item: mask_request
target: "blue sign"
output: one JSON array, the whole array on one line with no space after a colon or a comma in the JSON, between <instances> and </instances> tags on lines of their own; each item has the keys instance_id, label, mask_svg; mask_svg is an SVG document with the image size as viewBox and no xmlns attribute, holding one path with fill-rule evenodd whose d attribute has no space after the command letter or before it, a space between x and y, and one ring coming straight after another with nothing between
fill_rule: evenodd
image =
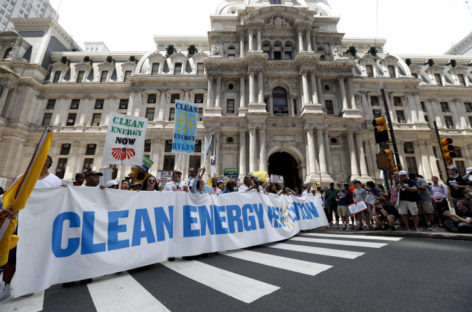
<instances>
[{"instance_id":1,"label":"blue sign","mask_svg":"<svg viewBox=\"0 0 472 312\"><path fill-rule=\"evenodd\" d=\"M179 101L176 101L175 119L173 141L172 148L172 152L179 153L190 154L194 153L195 149L195 145L197 126L197 120L198 106Z\"/></svg>"}]
</instances>

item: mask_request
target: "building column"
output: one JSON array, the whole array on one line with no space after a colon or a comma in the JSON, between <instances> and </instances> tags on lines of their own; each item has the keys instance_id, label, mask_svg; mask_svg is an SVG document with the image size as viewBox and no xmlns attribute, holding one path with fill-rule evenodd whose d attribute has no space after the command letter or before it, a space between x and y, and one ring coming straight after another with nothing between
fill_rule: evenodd
<instances>
[{"instance_id":1,"label":"building column","mask_svg":"<svg viewBox=\"0 0 472 312\"><path fill-rule=\"evenodd\" d=\"M354 88L352 83L352 79L347 79L347 84L349 88L349 92L351 100L351 109L356 110L358 110L358 107L356 101Z\"/></svg>"},{"instance_id":2,"label":"building column","mask_svg":"<svg viewBox=\"0 0 472 312\"><path fill-rule=\"evenodd\" d=\"M241 180L247 173L246 159L247 155L246 148L246 130L240 130L239 136L240 135L239 141L240 145L239 162L239 176Z\"/></svg>"},{"instance_id":3,"label":"building column","mask_svg":"<svg viewBox=\"0 0 472 312\"><path fill-rule=\"evenodd\" d=\"M368 173L366 161L366 156L364 147L363 142L363 135L361 134L357 134L356 136L357 144L359 152L359 160L361 176L364 177L368 177Z\"/></svg>"},{"instance_id":4,"label":"building column","mask_svg":"<svg viewBox=\"0 0 472 312\"><path fill-rule=\"evenodd\" d=\"M209 76L208 78L208 82L207 99L207 107L213 107L213 77Z\"/></svg>"},{"instance_id":5,"label":"building column","mask_svg":"<svg viewBox=\"0 0 472 312\"><path fill-rule=\"evenodd\" d=\"M308 158L309 170L308 175L312 178L315 174L315 145L314 141L313 128L307 128L305 129L307 137L308 153Z\"/></svg>"},{"instance_id":6,"label":"building column","mask_svg":"<svg viewBox=\"0 0 472 312\"><path fill-rule=\"evenodd\" d=\"M408 97L408 102L405 108L408 107L410 108L410 113L412 122L414 123L418 122L418 118L417 114L421 113L420 112L418 109L413 95L409 94L408 93L407 99Z\"/></svg>"},{"instance_id":7,"label":"building column","mask_svg":"<svg viewBox=\"0 0 472 312\"><path fill-rule=\"evenodd\" d=\"M317 92L318 96L318 103L319 103L324 106L323 95L323 91L321 81L322 80L318 77L316 77Z\"/></svg>"},{"instance_id":8,"label":"building column","mask_svg":"<svg viewBox=\"0 0 472 312\"><path fill-rule=\"evenodd\" d=\"M373 121L374 117L373 112L371 108L369 107L368 102L367 95L366 93L362 93L361 95L362 99L362 103L363 109L364 110L363 115L367 117L365 118L372 119Z\"/></svg>"},{"instance_id":9,"label":"building column","mask_svg":"<svg viewBox=\"0 0 472 312\"><path fill-rule=\"evenodd\" d=\"M208 179L210 177L211 171L211 162L210 158L211 154L211 148L210 146L210 151L208 154L206 149L203 153L204 154L204 158L202 162L204 165L205 171L204 175L204 179ZM205 138L204 142L210 142L212 129L211 131L209 128L205 134ZM213 141L212 144L214 144Z\"/></svg>"},{"instance_id":10,"label":"building column","mask_svg":"<svg viewBox=\"0 0 472 312\"><path fill-rule=\"evenodd\" d=\"M422 111L421 103L420 99L418 95L416 95L412 97L416 103L417 110L418 114L418 121L422 123L424 123L426 122L423 110Z\"/></svg>"},{"instance_id":11,"label":"building column","mask_svg":"<svg viewBox=\"0 0 472 312\"><path fill-rule=\"evenodd\" d=\"M256 134L256 128L250 128L249 131L249 149L250 165L249 172L253 172L257 171L256 166L257 151L256 150L256 139L257 141Z\"/></svg>"},{"instance_id":12,"label":"building column","mask_svg":"<svg viewBox=\"0 0 472 312\"><path fill-rule=\"evenodd\" d=\"M324 135L323 130L319 129L317 131L317 140L319 148L318 153L320 169L320 174L322 175L326 175L327 173L327 163L325 149Z\"/></svg>"},{"instance_id":13,"label":"building column","mask_svg":"<svg viewBox=\"0 0 472 312\"><path fill-rule=\"evenodd\" d=\"M216 131L218 132L215 132L215 142L216 150L215 154L216 162L215 166L216 168L216 173L217 175L221 175L223 173L222 166L223 168L222 149L221 138L222 136L220 131Z\"/></svg>"},{"instance_id":14,"label":"building column","mask_svg":"<svg viewBox=\"0 0 472 312\"><path fill-rule=\"evenodd\" d=\"M263 84L263 73L261 70L258 74L258 104L263 104L264 102Z\"/></svg>"},{"instance_id":15,"label":"building column","mask_svg":"<svg viewBox=\"0 0 472 312\"><path fill-rule=\"evenodd\" d=\"M302 105L302 109L307 105L309 105L309 91L307 74L308 73L304 72L302 74L302 88L303 98Z\"/></svg>"},{"instance_id":16,"label":"building column","mask_svg":"<svg viewBox=\"0 0 472 312\"><path fill-rule=\"evenodd\" d=\"M244 41L244 37L242 34L240 37L240 58L244 58L245 54L244 48L245 50Z\"/></svg>"},{"instance_id":17,"label":"building column","mask_svg":"<svg viewBox=\"0 0 472 312\"><path fill-rule=\"evenodd\" d=\"M430 163L430 161L427 148L427 143L424 141L420 141L419 140L418 145L420 148L421 157L421 161L423 165L423 172L425 180L430 181L431 181L432 177L432 163Z\"/></svg>"},{"instance_id":18,"label":"building column","mask_svg":"<svg viewBox=\"0 0 472 312\"><path fill-rule=\"evenodd\" d=\"M330 174L330 176L333 172L333 169L331 157L331 152L330 147L329 136L328 131L324 131L324 140L325 152L327 161L328 169L328 174Z\"/></svg>"},{"instance_id":19,"label":"building column","mask_svg":"<svg viewBox=\"0 0 472 312\"><path fill-rule=\"evenodd\" d=\"M217 77L216 93L215 100L215 107L217 108L221 108L221 85L222 79L221 77Z\"/></svg>"},{"instance_id":20,"label":"building column","mask_svg":"<svg viewBox=\"0 0 472 312\"><path fill-rule=\"evenodd\" d=\"M343 112L348 110L349 108L346 93L344 78L339 78L339 86L341 95L342 105L343 103L342 110Z\"/></svg>"},{"instance_id":21,"label":"building column","mask_svg":"<svg viewBox=\"0 0 472 312\"><path fill-rule=\"evenodd\" d=\"M311 72L310 76L312 92L312 103L315 104L319 104L318 95L317 80L316 76L314 72Z\"/></svg>"},{"instance_id":22,"label":"building column","mask_svg":"<svg viewBox=\"0 0 472 312\"><path fill-rule=\"evenodd\" d=\"M253 45L253 30L248 30L248 45L249 51L253 51L254 50Z\"/></svg>"},{"instance_id":23,"label":"building column","mask_svg":"<svg viewBox=\"0 0 472 312\"><path fill-rule=\"evenodd\" d=\"M249 71L249 104L254 104L255 102L255 76L254 78L255 73L251 71L250 73Z\"/></svg>"},{"instance_id":24,"label":"building column","mask_svg":"<svg viewBox=\"0 0 472 312\"><path fill-rule=\"evenodd\" d=\"M266 138L266 129L264 128L259 128L259 143L260 149L259 158L260 156L259 163L259 170L262 171L266 171L267 173L267 157Z\"/></svg>"},{"instance_id":25,"label":"building column","mask_svg":"<svg viewBox=\"0 0 472 312\"><path fill-rule=\"evenodd\" d=\"M356 151L354 143L353 133L351 132L350 131L347 135L349 153L350 157L350 159L351 179L359 177L359 172L356 155Z\"/></svg>"},{"instance_id":26,"label":"building column","mask_svg":"<svg viewBox=\"0 0 472 312\"><path fill-rule=\"evenodd\" d=\"M456 100L452 103L455 108L458 118L459 123L461 128L464 129L468 129L468 116L467 118L468 113L466 112L465 107L463 103L458 101L459 100Z\"/></svg>"},{"instance_id":27,"label":"building column","mask_svg":"<svg viewBox=\"0 0 472 312\"><path fill-rule=\"evenodd\" d=\"M298 42L299 52L305 51L304 50L303 40L302 31L300 30L298 30Z\"/></svg>"},{"instance_id":28,"label":"building column","mask_svg":"<svg viewBox=\"0 0 472 312\"><path fill-rule=\"evenodd\" d=\"M374 162L375 150L374 152L371 148L371 146L369 143L369 139L366 140L367 144L365 146L365 152L367 157L367 161L368 175L375 179L377 178L376 165L375 167Z\"/></svg>"},{"instance_id":29,"label":"building column","mask_svg":"<svg viewBox=\"0 0 472 312\"><path fill-rule=\"evenodd\" d=\"M312 48L311 35L311 31L309 30L307 30L306 33L307 50L308 52L312 52Z\"/></svg>"},{"instance_id":30,"label":"building column","mask_svg":"<svg viewBox=\"0 0 472 312\"><path fill-rule=\"evenodd\" d=\"M0 113L1 113L6 102L7 96L11 88L3 87L1 96L0 97Z\"/></svg>"},{"instance_id":31,"label":"building column","mask_svg":"<svg viewBox=\"0 0 472 312\"><path fill-rule=\"evenodd\" d=\"M246 78L242 77L240 79L240 108L246 108L245 93L245 79Z\"/></svg>"},{"instance_id":32,"label":"building column","mask_svg":"<svg viewBox=\"0 0 472 312\"><path fill-rule=\"evenodd\" d=\"M257 29L257 51L262 51L262 31L261 29Z\"/></svg>"},{"instance_id":33,"label":"building column","mask_svg":"<svg viewBox=\"0 0 472 312\"><path fill-rule=\"evenodd\" d=\"M163 121L164 121L166 108L167 104L167 96L165 91L162 91L160 98L158 114L158 120ZM208 106L208 101L207 104Z\"/></svg>"}]
</instances>

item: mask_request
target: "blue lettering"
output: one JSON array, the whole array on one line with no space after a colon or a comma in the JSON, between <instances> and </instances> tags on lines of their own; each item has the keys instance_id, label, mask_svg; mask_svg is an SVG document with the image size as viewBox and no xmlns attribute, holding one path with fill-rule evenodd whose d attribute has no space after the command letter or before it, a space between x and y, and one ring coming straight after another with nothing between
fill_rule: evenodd
<instances>
[{"instance_id":1,"label":"blue lettering","mask_svg":"<svg viewBox=\"0 0 472 312\"><path fill-rule=\"evenodd\" d=\"M207 225L211 235L214 235L215 230L214 229L214 216L213 211L212 209L210 213L206 206L199 206L198 209L200 221L200 225L201 229L200 228L201 234L200 232L201 237L206 235L206 231ZM211 217L210 215L211 212Z\"/></svg>"},{"instance_id":2,"label":"blue lettering","mask_svg":"<svg viewBox=\"0 0 472 312\"><path fill-rule=\"evenodd\" d=\"M297 203L295 202L293 202L293 204L290 208L290 210L294 212L295 218L294 217L293 221L296 221L300 220L300 213L297 207Z\"/></svg>"},{"instance_id":3,"label":"blue lettering","mask_svg":"<svg viewBox=\"0 0 472 312\"><path fill-rule=\"evenodd\" d=\"M279 216L278 212L277 212L275 207L268 206L268 217L271 224L274 228L276 228L280 227L278 221Z\"/></svg>"},{"instance_id":4,"label":"blue lettering","mask_svg":"<svg viewBox=\"0 0 472 312\"><path fill-rule=\"evenodd\" d=\"M220 213L225 211L225 207L223 206L214 206L212 205L213 210L214 210L215 230L216 234L227 234L228 232L228 228L225 228L223 227L226 219L223 215L222 217Z\"/></svg>"},{"instance_id":5,"label":"blue lettering","mask_svg":"<svg viewBox=\"0 0 472 312\"><path fill-rule=\"evenodd\" d=\"M83 220L82 235L81 254L91 254L100 252L104 252L106 249L106 244L102 243L94 244L93 240L94 230L94 226L95 212L83 212Z\"/></svg>"},{"instance_id":6,"label":"blue lettering","mask_svg":"<svg viewBox=\"0 0 472 312\"><path fill-rule=\"evenodd\" d=\"M197 212L197 206L185 205L183 207L183 221L184 233L184 237L195 237L200 235L200 231L198 230L192 230L192 224L197 223L199 223L198 222L197 218L191 216L192 211L193 212Z\"/></svg>"},{"instance_id":7,"label":"blue lettering","mask_svg":"<svg viewBox=\"0 0 472 312\"><path fill-rule=\"evenodd\" d=\"M306 206L307 206L308 211L312 213L311 214L316 218L319 218L319 215L317 210L316 207L313 202L309 202Z\"/></svg>"},{"instance_id":8,"label":"blue lettering","mask_svg":"<svg viewBox=\"0 0 472 312\"><path fill-rule=\"evenodd\" d=\"M142 238L146 238L148 244L155 243L155 238L153 230L147 209L137 209L136 211L133 229L132 246L137 246L141 245ZM144 225L144 230L143 228Z\"/></svg>"},{"instance_id":9,"label":"blue lettering","mask_svg":"<svg viewBox=\"0 0 472 312\"><path fill-rule=\"evenodd\" d=\"M251 204L247 204L242 207L242 211L244 228L245 231L249 231L256 230L256 223L254 215L249 215L249 213L253 213L255 211L254 210Z\"/></svg>"},{"instance_id":10,"label":"blue lettering","mask_svg":"<svg viewBox=\"0 0 472 312\"><path fill-rule=\"evenodd\" d=\"M264 227L264 208L262 204L253 204L253 207L256 213L256 217L257 215L259 225L259 229L263 229Z\"/></svg>"},{"instance_id":11,"label":"blue lettering","mask_svg":"<svg viewBox=\"0 0 472 312\"><path fill-rule=\"evenodd\" d=\"M123 240L118 240L118 234L121 233L126 232L127 228L126 224L119 224L119 219L128 218L129 212L130 211L126 210L121 211L108 211L108 250L114 250L126 248L129 248L129 239Z\"/></svg>"},{"instance_id":12,"label":"blue lettering","mask_svg":"<svg viewBox=\"0 0 472 312\"><path fill-rule=\"evenodd\" d=\"M307 207L303 202L300 206L300 208L302 212L303 215L303 219L313 219L307 208Z\"/></svg>"},{"instance_id":13,"label":"blue lettering","mask_svg":"<svg viewBox=\"0 0 472 312\"><path fill-rule=\"evenodd\" d=\"M235 205L231 205L226 207L227 211L228 224L230 233L235 233L235 228L234 224L236 221L238 228L238 232L242 232L243 230L243 226L241 218L241 209L239 206Z\"/></svg>"},{"instance_id":14,"label":"blue lettering","mask_svg":"<svg viewBox=\"0 0 472 312\"><path fill-rule=\"evenodd\" d=\"M80 227L81 220L79 215L73 212L66 212L58 215L55 219L53 224L52 239L52 250L54 254L57 258L61 258L70 256L77 251L80 243L80 238L69 238L67 242L67 247L63 249L61 246L64 223L67 219L69 222L69 228L76 228Z\"/></svg>"},{"instance_id":15,"label":"blue lettering","mask_svg":"<svg viewBox=\"0 0 472 312\"><path fill-rule=\"evenodd\" d=\"M155 213L155 217L157 236L157 240L158 242L163 241L165 240L165 236L164 227L166 228L168 236L169 239L173 238L173 216L174 206L168 206L169 214L169 218L165 212L163 207L155 207L154 209ZM184 223L185 221L185 213L184 215Z\"/></svg>"}]
</instances>

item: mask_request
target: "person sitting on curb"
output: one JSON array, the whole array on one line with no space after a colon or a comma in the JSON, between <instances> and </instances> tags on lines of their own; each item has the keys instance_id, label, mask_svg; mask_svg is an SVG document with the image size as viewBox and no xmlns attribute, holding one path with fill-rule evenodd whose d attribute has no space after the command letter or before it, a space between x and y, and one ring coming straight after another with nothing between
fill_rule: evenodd
<instances>
[{"instance_id":1,"label":"person sitting on curb","mask_svg":"<svg viewBox=\"0 0 472 312\"><path fill-rule=\"evenodd\" d=\"M382 229L383 224L388 222L389 229L392 231L395 231L394 224L396 217L396 209L391 205L386 203L385 198L379 198L375 203L372 213L373 215L373 219L375 223L377 230Z\"/></svg>"},{"instance_id":2,"label":"person sitting on curb","mask_svg":"<svg viewBox=\"0 0 472 312\"><path fill-rule=\"evenodd\" d=\"M444 212L444 216L448 218L444 220L444 227L448 230L455 233L459 232L460 233L472 233L472 210L469 206L468 202L465 200L458 200L457 205L456 214L454 214L449 211Z\"/></svg>"}]
</instances>

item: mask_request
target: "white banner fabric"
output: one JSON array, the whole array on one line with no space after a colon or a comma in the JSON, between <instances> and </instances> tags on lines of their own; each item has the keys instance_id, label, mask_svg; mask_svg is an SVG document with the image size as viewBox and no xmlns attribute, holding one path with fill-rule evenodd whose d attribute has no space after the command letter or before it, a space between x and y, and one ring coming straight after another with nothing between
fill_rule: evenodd
<instances>
[{"instance_id":1,"label":"white banner fabric","mask_svg":"<svg viewBox=\"0 0 472 312\"><path fill-rule=\"evenodd\" d=\"M182 192L136 192L107 189L71 187L62 187L52 189L37 189L33 191L25 209L21 211L19 218L19 241L17 253L17 266L15 286L15 297L43 290L55 284L81 280L110 274L165 261L170 257L182 257L243 248L287 239L302 231L328 225L320 199L313 196L302 198L289 196L265 195L256 192L234 193L219 195L199 195Z\"/></svg>"}]
</instances>

